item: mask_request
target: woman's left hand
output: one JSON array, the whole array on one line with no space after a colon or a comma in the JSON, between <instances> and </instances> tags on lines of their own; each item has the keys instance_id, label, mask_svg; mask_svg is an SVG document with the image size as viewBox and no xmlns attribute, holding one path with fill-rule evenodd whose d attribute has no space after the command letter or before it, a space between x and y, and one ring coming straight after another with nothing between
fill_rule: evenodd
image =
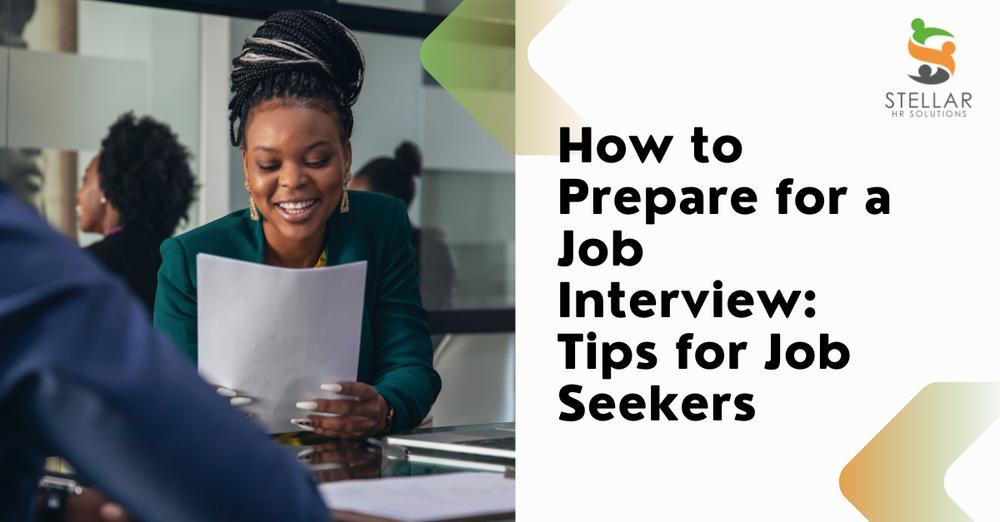
<instances>
[{"instance_id":1,"label":"woman's left hand","mask_svg":"<svg viewBox=\"0 0 1000 522\"><path fill-rule=\"evenodd\" d=\"M360 438L384 431L389 408L388 404L375 388L367 384L355 382L343 382L320 386L325 391L350 397L342 399L318 399L296 403L297 408L315 413L304 419L292 419L292 422L303 428L324 436L344 438Z\"/></svg>"}]
</instances>

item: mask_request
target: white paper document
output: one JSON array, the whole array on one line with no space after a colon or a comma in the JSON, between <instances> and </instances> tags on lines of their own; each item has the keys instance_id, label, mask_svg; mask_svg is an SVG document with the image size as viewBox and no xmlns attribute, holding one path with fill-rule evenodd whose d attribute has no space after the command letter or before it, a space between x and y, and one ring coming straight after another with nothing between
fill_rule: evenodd
<instances>
[{"instance_id":1,"label":"white paper document","mask_svg":"<svg viewBox=\"0 0 1000 522\"><path fill-rule=\"evenodd\" d=\"M342 381L355 381L357 377L366 269L366 262L312 269L286 269L203 254L197 256L198 282L198 369L209 383L230 388L254 400L242 409L254 415L270 434L298 430L289 420L307 414L294 406L298 401L333 397L319 389L321 384Z\"/></svg>"},{"instance_id":2,"label":"white paper document","mask_svg":"<svg viewBox=\"0 0 1000 522\"><path fill-rule=\"evenodd\" d=\"M375 517L408 522L426 522L515 513L515 481L494 473L463 472L456 473L363 480L351 480L321 484L319 488L326 505L331 509Z\"/></svg>"}]
</instances>

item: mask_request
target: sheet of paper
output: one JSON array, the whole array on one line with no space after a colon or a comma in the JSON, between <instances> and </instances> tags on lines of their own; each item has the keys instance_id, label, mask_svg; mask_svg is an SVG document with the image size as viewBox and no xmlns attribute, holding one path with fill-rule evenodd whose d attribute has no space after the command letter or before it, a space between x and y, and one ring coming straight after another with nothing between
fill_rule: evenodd
<instances>
[{"instance_id":1,"label":"sheet of paper","mask_svg":"<svg viewBox=\"0 0 1000 522\"><path fill-rule=\"evenodd\" d=\"M409 522L424 522L513 513L515 509L515 481L494 473L462 472L456 473L363 480L354 480L326 483L319 486L320 492L327 506L332 509L376 517Z\"/></svg>"},{"instance_id":2,"label":"sheet of paper","mask_svg":"<svg viewBox=\"0 0 1000 522\"><path fill-rule=\"evenodd\" d=\"M198 272L198 370L208 382L230 388L252 398L254 402L242 408L252 414L271 433L298 431L289 419L305 416L304 412L294 407L297 401L333 397L319 388L322 383L357 380L357 375L366 270L366 262L312 269L287 269L199 254L197 258Z\"/></svg>"}]
</instances>

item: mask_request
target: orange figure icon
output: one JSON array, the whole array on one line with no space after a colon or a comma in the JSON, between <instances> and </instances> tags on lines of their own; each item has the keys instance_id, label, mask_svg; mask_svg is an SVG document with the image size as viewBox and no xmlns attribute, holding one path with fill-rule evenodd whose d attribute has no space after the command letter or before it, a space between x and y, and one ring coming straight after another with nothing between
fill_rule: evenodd
<instances>
[{"instance_id":1,"label":"orange figure icon","mask_svg":"<svg viewBox=\"0 0 1000 522\"><path fill-rule=\"evenodd\" d=\"M955 69L955 61L953 55L956 49L954 42L949 41L944 43L941 50L920 46L910 39L909 44L909 52L912 57L921 61L941 66L948 70L951 75L954 75Z\"/></svg>"}]
</instances>

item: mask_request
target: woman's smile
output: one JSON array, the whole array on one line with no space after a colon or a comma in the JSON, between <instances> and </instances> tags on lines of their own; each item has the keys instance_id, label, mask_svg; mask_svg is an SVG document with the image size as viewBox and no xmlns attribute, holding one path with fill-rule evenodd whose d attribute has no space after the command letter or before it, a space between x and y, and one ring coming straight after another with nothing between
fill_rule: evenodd
<instances>
[{"instance_id":1,"label":"woman's smile","mask_svg":"<svg viewBox=\"0 0 1000 522\"><path fill-rule=\"evenodd\" d=\"M273 203L284 220L290 223L302 223L308 221L316 212L319 207L320 198L296 198L294 199L286 199L279 201Z\"/></svg>"}]
</instances>

